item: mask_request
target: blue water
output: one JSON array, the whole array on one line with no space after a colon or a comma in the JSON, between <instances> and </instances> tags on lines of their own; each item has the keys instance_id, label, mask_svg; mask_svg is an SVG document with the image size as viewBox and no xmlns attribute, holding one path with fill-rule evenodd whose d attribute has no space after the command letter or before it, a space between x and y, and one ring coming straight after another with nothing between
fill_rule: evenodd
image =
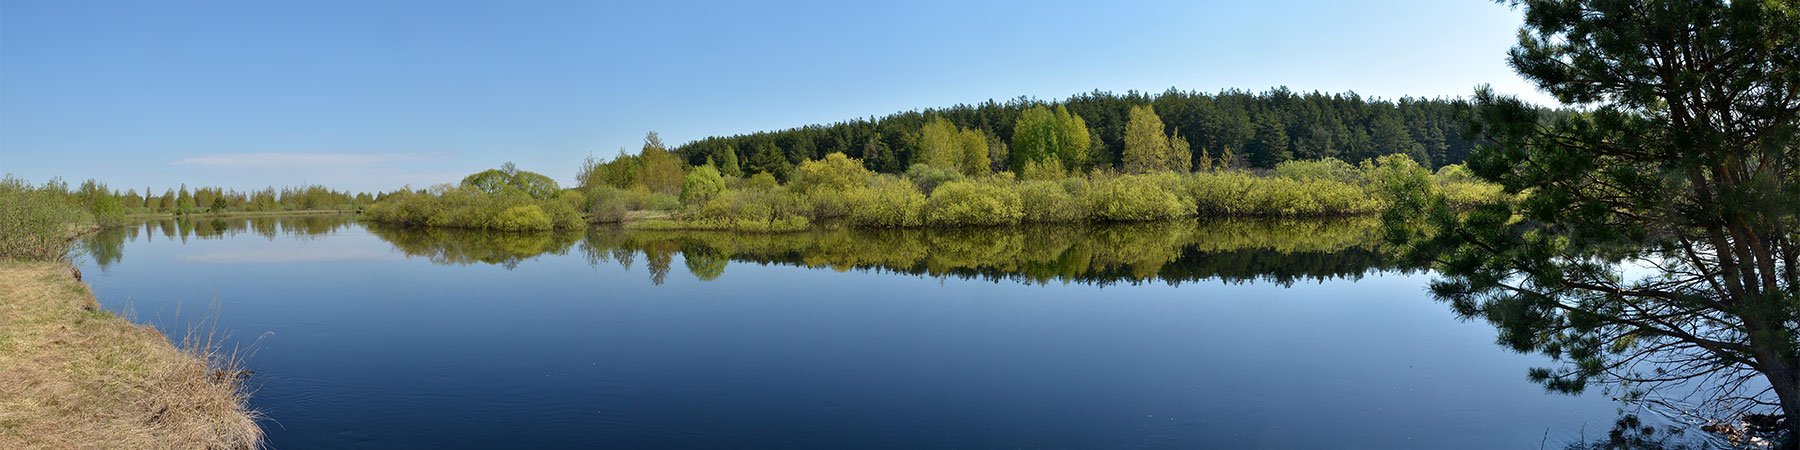
<instances>
[{"instance_id":1,"label":"blue water","mask_svg":"<svg viewBox=\"0 0 1800 450\"><path fill-rule=\"evenodd\" d=\"M1174 285L1168 279L1221 255L1189 249L1148 280L1100 283L1067 278L1039 282L888 267L812 267L767 256L734 256L710 282L685 270L684 253L635 252L629 269L616 258L590 259L581 246L633 253L598 241L523 253L509 263L443 264L407 253L358 222L341 220L264 229L232 222L235 231L164 234L159 224L106 234L112 245L81 263L103 306L170 330L182 330L212 316L230 344L252 349L252 405L271 419L265 424L273 448L767 448L800 449L877 448L1535 448L1603 435L1619 406L1600 392L1578 397L1545 393L1524 376L1542 357L1512 354L1495 345L1491 326L1458 321L1422 289L1430 275L1370 267L1355 274L1279 281L1196 276ZM1250 250L1227 252L1233 258L1273 262L1283 254Z\"/></svg>"}]
</instances>

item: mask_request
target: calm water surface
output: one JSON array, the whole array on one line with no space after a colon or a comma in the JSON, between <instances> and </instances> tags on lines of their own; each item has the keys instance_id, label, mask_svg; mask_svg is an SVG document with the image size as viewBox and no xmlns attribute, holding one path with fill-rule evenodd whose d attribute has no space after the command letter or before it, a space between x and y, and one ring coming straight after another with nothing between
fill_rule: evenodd
<instances>
[{"instance_id":1,"label":"calm water surface","mask_svg":"<svg viewBox=\"0 0 1800 450\"><path fill-rule=\"evenodd\" d=\"M1619 407L1599 392L1580 397L1547 394L1523 376L1541 357L1510 354L1494 344L1490 325L1460 322L1422 290L1430 275L1401 271L1382 260L1369 222L1225 222L924 232L825 231L791 235L639 232L602 227L575 233L506 234L395 229L331 216L154 222L93 236L82 268L104 306L175 331L211 314L232 344L255 347L252 405L269 416L269 438L277 449L356 448L1536 448L1604 434Z\"/></svg>"}]
</instances>

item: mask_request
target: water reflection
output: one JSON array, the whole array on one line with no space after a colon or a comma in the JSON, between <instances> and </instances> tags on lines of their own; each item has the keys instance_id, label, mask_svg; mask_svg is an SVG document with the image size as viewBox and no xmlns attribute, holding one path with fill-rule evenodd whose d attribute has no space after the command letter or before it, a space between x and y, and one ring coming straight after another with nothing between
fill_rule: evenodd
<instances>
[{"instance_id":1,"label":"water reflection","mask_svg":"<svg viewBox=\"0 0 1800 450\"><path fill-rule=\"evenodd\" d=\"M567 231L532 233L521 233L435 228L412 228L372 223L364 223L368 230L410 257L423 257L442 265L466 265L477 263L501 265L509 269L515 268L520 262L545 254L565 255L569 248L584 237L580 231Z\"/></svg>"},{"instance_id":2,"label":"water reflection","mask_svg":"<svg viewBox=\"0 0 1800 450\"><path fill-rule=\"evenodd\" d=\"M1370 271L1394 269L1380 246L1374 219L1342 219L1315 221L1268 221L1234 220L1138 224L1061 226L1044 225L1002 229L898 230L827 229L785 234L743 234L723 232L632 231L611 227L590 229L580 249L594 265L615 262L629 270L634 255L644 255L655 283L668 275L671 254L682 254L690 273L705 281L718 278L730 261L793 265L842 271L869 270L919 275L1042 284L1055 281L1100 284L1162 281L1172 284L1214 278L1231 282L1262 281L1289 285L1296 281L1359 277Z\"/></svg>"},{"instance_id":3,"label":"water reflection","mask_svg":"<svg viewBox=\"0 0 1800 450\"><path fill-rule=\"evenodd\" d=\"M409 257L419 257L444 265L492 264L512 268L541 255L562 255L574 248L594 267L616 266L629 272L641 257L652 282L660 285L671 274L678 254L687 273L707 282L725 274L731 263L777 264L844 271L854 270L1038 284L1057 282L1104 285L1161 281L1172 285L1203 280L1276 283L1285 286L1301 281L1356 279L1370 272L1399 269L1380 243L1376 218L1313 220L1222 220L1102 225L1040 225L998 229L892 230L822 228L798 233L768 234L680 231L642 231L613 226L591 227L584 232L510 233L468 230L408 228L358 222L350 215L151 220L139 226L107 230L90 237L85 247L103 270L120 259L125 240L150 239L218 239L248 233L271 239L284 235L305 239L359 225Z\"/></svg>"},{"instance_id":4,"label":"water reflection","mask_svg":"<svg viewBox=\"0 0 1800 450\"><path fill-rule=\"evenodd\" d=\"M125 242L137 242L140 237L151 243L158 239L177 240L186 243L189 239L204 240L221 240L245 234L253 234L272 240L283 235L299 239L310 239L326 235L355 226L354 216L341 214L315 215L281 215L217 218L172 218L147 220L137 225L104 229L88 236L81 241L81 249L104 271L121 260Z\"/></svg>"}]
</instances>

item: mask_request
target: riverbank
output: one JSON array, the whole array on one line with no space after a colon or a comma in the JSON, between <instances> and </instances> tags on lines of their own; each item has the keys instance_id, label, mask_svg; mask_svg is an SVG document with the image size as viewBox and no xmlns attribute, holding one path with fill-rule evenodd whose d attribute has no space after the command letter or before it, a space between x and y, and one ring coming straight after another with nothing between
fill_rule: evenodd
<instances>
[{"instance_id":1,"label":"riverbank","mask_svg":"<svg viewBox=\"0 0 1800 450\"><path fill-rule=\"evenodd\" d=\"M100 308L90 289L67 262L0 261L0 448L158 448L181 449L207 448L244 449L261 447L263 432L257 423L258 414L247 409L247 392L231 368L219 369L221 360L204 349L178 348L152 327L133 324Z\"/></svg>"}]
</instances>

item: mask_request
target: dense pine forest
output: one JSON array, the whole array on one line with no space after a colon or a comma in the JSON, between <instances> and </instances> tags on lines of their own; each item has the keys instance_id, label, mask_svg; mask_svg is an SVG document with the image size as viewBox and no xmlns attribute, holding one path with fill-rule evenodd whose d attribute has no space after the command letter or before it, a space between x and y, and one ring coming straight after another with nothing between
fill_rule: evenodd
<instances>
[{"instance_id":1,"label":"dense pine forest","mask_svg":"<svg viewBox=\"0 0 1800 450\"><path fill-rule=\"evenodd\" d=\"M916 110L825 125L810 125L786 130L700 139L675 148L674 153L696 166L709 160L740 162L746 173L768 172L785 179L798 163L837 152L862 160L868 169L883 173L901 173L918 160L923 128L938 117L986 137L995 171L1004 169L1020 117L1035 107L1062 108L1085 123L1089 141L1086 166L1099 168L1124 166L1128 118L1132 107L1151 106L1172 134L1184 138L1192 162L1220 160L1236 168L1271 168L1285 160L1330 158L1357 161L1390 154L1406 154L1429 168L1461 163L1476 143L1462 136L1455 112L1468 104L1462 100L1403 98L1397 101L1364 98L1356 94L1295 93L1284 87L1260 93L1232 89L1215 94L1171 89L1160 94L1094 92L1075 95L1063 101L1051 102L1025 98L937 109Z\"/></svg>"}]
</instances>

